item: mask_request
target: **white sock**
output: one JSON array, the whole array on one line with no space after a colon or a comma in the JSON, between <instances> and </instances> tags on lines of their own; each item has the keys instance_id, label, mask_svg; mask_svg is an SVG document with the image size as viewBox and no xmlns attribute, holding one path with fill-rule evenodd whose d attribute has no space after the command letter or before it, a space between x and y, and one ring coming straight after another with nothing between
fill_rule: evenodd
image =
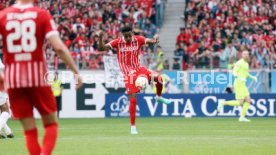
<instances>
[{"instance_id":1,"label":"white sock","mask_svg":"<svg viewBox=\"0 0 276 155\"><path fill-rule=\"evenodd\" d=\"M131 125L131 128L136 128L136 126L135 125Z\"/></svg>"},{"instance_id":2,"label":"white sock","mask_svg":"<svg viewBox=\"0 0 276 155\"><path fill-rule=\"evenodd\" d=\"M10 118L10 114L7 112L2 112L0 116L0 130L2 130L2 129L6 123L9 118Z\"/></svg>"},{"instance_id":3,"label":"white sock","mask_svg":"<svg viewBox=\"0 0 276 155\"><path fill-rule=\"evenodd\" d=\"M11 130L7 124L6 125L5 123L4 128L6 135L12 134L12 131Z\"/></svg>"}]
</instances>

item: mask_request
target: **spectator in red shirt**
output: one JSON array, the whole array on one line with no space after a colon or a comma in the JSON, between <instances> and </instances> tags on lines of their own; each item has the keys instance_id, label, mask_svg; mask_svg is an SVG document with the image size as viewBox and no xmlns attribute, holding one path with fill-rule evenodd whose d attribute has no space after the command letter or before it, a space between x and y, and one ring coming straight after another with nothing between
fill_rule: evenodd
<instances>
[{"instance_id":1,"label":"spectator in red shirt","mask_svg":"<svg viewBox=\"0 0 276 155\"><path fill-rule=\"evenodd\" d=\"M191 55L193 58L194 54L198 48L198 44L194 42L195 41L191 38L189 41L189 45L187 49L188 56L189 55Z\"/></svg>"},{"instance_id":2,"label":"spectator in red shirt","mask_svg":"<svg viewBox=\"0 0 276 155\"><path fill-rule=\"evenodd\" d=\"M181 44L179 43L184 42L185 38L184 40L184 34L185 28L180 28L180 33L177 37L177 41L176 39L177 44Z\"/></svg>"},{"instance_id":3,"label":"spectator in red shirt","mask_svg":"<svg viewBox=\"0 0 276 155\"><path fill-rule=\"evenodd\" d=\"M64 39L63 37L64 41L63 39L65 45L68 47L70 47L72 45L72 41L69 39L68 35L64 35Z\"/></svg>"},{"instance_id":4,"label":"spectator in red shirt","mask_svg":"<svg viewBox=\"0 0 276 155\"><path fill-rule=\"evenodd\" d=\"M84 33L80 33L74 41L78 44L79 48L83 47L85 44L87 39L85 38L87 38L85 33L83 32Z\"/></svg>"},{"instance_id":5,"label":"spectator in red shirt","mask_svg":"<svg viewBox=\"0 0 276 155\"><path fill-rule=\"evenodd\" d=\"M68 8L65 9L66 15L66 16L70 17L74 17L76 14L76 10L75 10L73 2L70 2Z\"/></svg>"},{"instance_id":6,"label":"spectator in red shirt","mask_svg":"<svg viewBox=\"0 0 276 155\"><path fill-rule=\"evenodd\" d=\"M88 19L88 15L86 12L83 17L83 22L85 26L86 27L90 27L93 23L93 19L89 18Z\"/></svg>"},{"instance_id":7,"label":"spectator in red shirt","mask_svg":"<svg viewBox=\"0 0 276 155\"><path fill-rule=\"evenodd\" d=\"M257 41L265 42L266 51L275 51L275 47L273 46L275 43L275 34L271 34L276 31L274 26L276 22L273 18L273 14L274 6L272 0L264 1L262 0L263 4L249 1L221 0L208 0L192 1L194 0L187 2L187 7L185 11L185 24L186 29L192 26L192 30L188 33L195 41L199 39L205 41L206 47L210 54L209 55L217 59L220 53L222 44L226 42L231 41L236 48L242 50L242 48L247 48L251 49L252 57L256 55L253 50L256 45ZM186 37L182 33L177 36L177 43L181 42ZM189 45L188 50L189 53L193 52L195 46ZM266 65L266 59L263 59L262 65ZM189 64L189 66L193 66L195 64ZM272 46L272 50L267 50L271 48ZM216 65L216 62L213 64ZM259 59L259 55L257 58Z\"/></svg>"},{"instance_id":8,"label":"spectator in red shirt","mask_svg":"<svg viewBox=\"0 0 276 155\"><path fill-rule=\"evenodd\" d=\"M151 17L153 12L152 8L153 0L138 0L138 4L139 3L141 8L145 11L148 18L150 18Z\"/></svg>"}]
</instances>

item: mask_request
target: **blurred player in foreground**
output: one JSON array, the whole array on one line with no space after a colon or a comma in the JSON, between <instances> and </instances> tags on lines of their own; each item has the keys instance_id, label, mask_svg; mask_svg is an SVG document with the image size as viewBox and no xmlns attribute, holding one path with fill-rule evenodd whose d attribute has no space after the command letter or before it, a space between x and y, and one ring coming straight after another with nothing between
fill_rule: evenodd
<instances>
[{"instance_id":1,"label":"blurred player in foreground","mask_svg":"<svg viewBox=\"0 0 276 155\"><path fill-rule=\"evenodd\" d=\"M233 74L235 77L234 85L235 95L236 100L221 102L218 104L217 111L220 112L224 105L233 106L238 106L242 105L243 106L241 114L239 120L241 122L250 122L250 120L245 117L247 112L250 105L250 95L247 87L246 86L246 82L247 78L250 78L256 82L257 82L257 78L249 73L249 66L248 62L250 61L249 58L249 52L247 51L243 51L242 53L242 57L239 61L234 64L233 73Z\"/></svg>"},{"instance_id":2,"label":"blurred player in foreground","mask_svg":"<svg viewBox=\"0 0 276 155\"><path fill-rule=\"evenodd\" d=\"M121 31L123 36L111 41L107 44L103 45L103 33L101 32L99 36L99 50L103 51L112 49L116 49L119 65L121 70L124 75L124 80L127 92L129 94L130 102L129 110L130 114L131 134L138 134L135 124L136 112L136 93L140 93L140 89L135 86L135 81L139 76L143 76L147 78L150 83L151 79L155 82L156 90L156 101L160 103L169 104L171 103L171 101L160 96L162 92L163 86L163 82L162 77L158 74L144 67L140 66L139 60L140 48L142 46L145 44L156 44L158 43L157 39L149 39L142 36L136 36L133 34L132 27L128 26L124 26Z\"/></svg>"},{"instance_id":3,"label":"blurred player in foreground","mask_svg":"<svg viewBox=\"0 0 276 155\"><path fill-rule=\"evenodd\" d=\"M77 68L66 46L64 45L59 36L54 22L51 15L45 10L33 6L33 0L17 0L16 4L9 7L0 12L0 35L2 35L5 70L5 82L8 92L12 112L15 119L19 119L24 129L25 139L26 145L30 155L50 155L54 148L56 141L58 132L58 128L56 112L56 102L49 84L44 78L48 71L47 64L44 56L43 45L46 37L58 55L73 72L78 81L76 87L79 88L82 84ZM44 127L44 134L42 146L38 143L38 132L33 114L33 109L36 108L41 116Z\"/></svg>"},{"instance_id":4,"label":"blurred player in foreground","mask_svg":"<svg viewBox=\"0 0 276 155\"><path fill-rule=\"evenodd\" d=\"M11 117L9 106L9 103L8 96L5 90L4 85L4 73L3 75L4 66L1 59L0 60L0 86L1 84L0 93L0 139L10 138L14 138L14 135L13 135L11 130L7 124L8 119Z\"/></svg>"}]
</instances>

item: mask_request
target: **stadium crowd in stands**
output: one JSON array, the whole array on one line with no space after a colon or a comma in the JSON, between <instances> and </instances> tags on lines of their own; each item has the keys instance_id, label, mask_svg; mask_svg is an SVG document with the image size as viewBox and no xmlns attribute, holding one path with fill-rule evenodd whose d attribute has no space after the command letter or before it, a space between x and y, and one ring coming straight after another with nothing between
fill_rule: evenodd
<instances>
[{"instance_id":1,"label":"stadium crowd in stands","mask_svg":"<svg viewBox=\"0 0 276 155\"><path fill-rule=\"evenodd\" d=\"M180 33L177 37L177 42L174 54L183 57L183 69L198 68L227 68L240 57L241 51L245 49L250 50L251 60L250 66L254 68L271 67L276 68L276 39L276 4L274 0L186 0L186 6L184 14L185 26L180 29Z\"/></svg>"},{"instance_id":2,"label":"stadium crowd in stands","mask_svg":"<svg viewBox=\"0 0 276 155\"><path fill-rule=\"evenodd\" d=\"M119 35L120 28L126 24L132 24L135 33L144 35L146 37L152 37L156 34L158 30L155 19L155 6L160 1L156 0L96 0L35 0L35 5L45 9L49 10L53 17L61 37L72 53L73 58L79 65L81 69L103 69L102 58L103 54L108 54L115 51L98 52L98 32L101 30L105 32L105 41L107 42L115 38ZM55 55L52 48L48 45L45 46L47 60L50 68L56 68L54 67L64 68L63 64ZM0 10L14 3L15 0L1 0L0 6ZM152 49L144 46L143 51L148 51L152 53ZM0 46L0 53L1 51L1 45Z\"/></svg>"},{"instance_id":3,"label":"stadium crowd in stands","mask_svg":"<svg viewBox=\"0 0 276 155\"><path fill-rule=\"evenodd\" d=\"M276 3L272 0L186 0L186 6L184 14L185 25L180 29L180 33L176 39L176 48L174 51L175 56L183 57L182 69L205 68L227 68L238 59L242 50L246 49L250 51L252 61L250 64L252 68L271 67L276 68L276 36ZM126 24L133 24L134 32L138 34L142 34L147 37L152 37L157 33L158 29L156 21L156 6L161 0L120 0L116 1L110 0L35 0L35 4L40 7L49 10L53 16L61 37L72 53L72 55L81 69L102 69L103 65L102 58L103 54L110 54L115 51L98 52L98 31L102 30L106 32L104 37L107 42L118 36L121 27ZM147 64L151 64L153 69L161 65L154 58L159 59L161 53L151 47L143 47L142 49L144 56L149 57ZM63 68L65 67L55 55L52 48L48 45L45 46L47 60L50 68L58 67ZM0 10L14 3L15 0L1 0L0 6ZM176 58L172 68L177 70L181 68ZM160 68L166 69L170 68L168 62L165 60ZM0 54L2 44L0 42Z\"/></svg>"}]
</instances>

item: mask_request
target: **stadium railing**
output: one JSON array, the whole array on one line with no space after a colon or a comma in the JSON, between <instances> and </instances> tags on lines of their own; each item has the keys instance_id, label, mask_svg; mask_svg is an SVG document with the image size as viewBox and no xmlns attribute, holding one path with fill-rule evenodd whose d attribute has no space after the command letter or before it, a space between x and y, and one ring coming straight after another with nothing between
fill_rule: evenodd
<instances>
[{"instance_id":1,"label":"stadium railing","mask_svg":"<svg viewBox=\"0 0 276 155\"><path fill-rule=\"evenodd\" d=\"M149 69L158 71L167 70L182 70L183 68L183 58L180 56L173 56L169 57L169 56L164 57L152 56L140 56L140 63L144 66L148 67Z\"/></svg>"}]
</instances>

